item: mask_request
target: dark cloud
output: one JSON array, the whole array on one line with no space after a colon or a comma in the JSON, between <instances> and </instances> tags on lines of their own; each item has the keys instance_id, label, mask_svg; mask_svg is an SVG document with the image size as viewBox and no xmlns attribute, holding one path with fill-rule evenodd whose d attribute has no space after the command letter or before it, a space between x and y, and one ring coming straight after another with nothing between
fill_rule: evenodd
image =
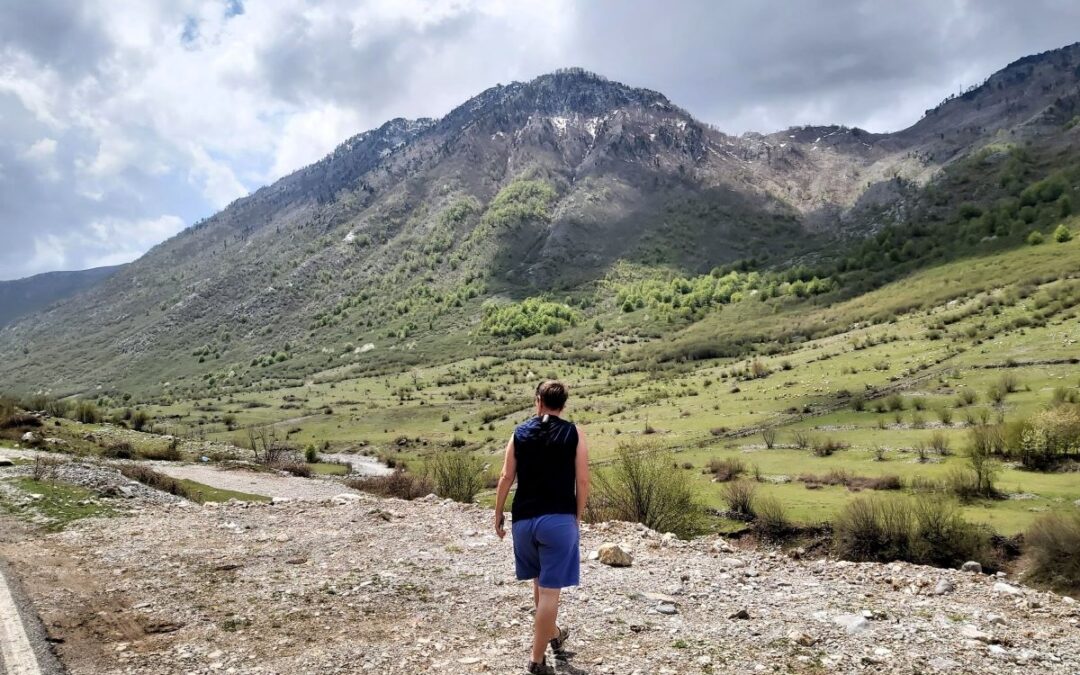
<instances>
[{"instance_id":1,"label":"dark cloud","mask_svg":"<svg viewBox=\"0 0 1080 675\"><path fill-rule=\"evenodd\" d=\"M1015 58L1074 42L1080 19L1080 2L1060 0L912 0L902 3L838 0L692 2L688 0L519 0L509 3L372 0L259 0L147 0L118 9L110 0L9 0L0 3L0 230L0 279L129 259L197 217L208 215L240 194L315 159L348 136L394 117L437 116L493 84L528 78L565 66L582 66L628 84L659 90L701 119L729 132L768 131L803 123L841 123L881 131L904 128L948 94L977 83Z\"/></svg>"}]
</instances>

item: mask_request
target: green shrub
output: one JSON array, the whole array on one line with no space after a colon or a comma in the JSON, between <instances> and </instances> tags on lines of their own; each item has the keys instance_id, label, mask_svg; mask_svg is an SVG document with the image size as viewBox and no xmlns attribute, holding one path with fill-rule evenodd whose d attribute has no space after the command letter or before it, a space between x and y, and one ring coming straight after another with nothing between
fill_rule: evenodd
<instances>
[{"instance_id":1,"label":"green shrub","mask_svg":"<svg viewBox=\"0 0 1080 675\"><path fill-rule=\"evenodd\" d=\"M1031 232L1028 236L1026 240L1027 244L1032 246L1041 245L1044 241L1044 237L1040 231L1036 230Z\"/></svg>"},{"instance_id":2,"label":"green shrub","mask_svg":"<svg viewBox=\"0 0 1080 675\"><path fill-rule=\"evenodd\" d=\"M1072 404L1063 404L1035 413L1020 430L1020 460L1024 467L1033 470L1050 470L1063 459L1071 455L1080 454L1080 405Z\"/></svg>"},{"instance_id":3,"label":"green shrub","mask_svg":"<svg viewBox=\"0 0 1080 675\"><path fill-rule=\"evenodd\" d=\"M641 523L658 532L672 532L681 537L694 536L702 531L704 510L700 503L690 473L678 469L673 452L650 441L620 443L616 450L614 462L595 473L590 518L601 519L613 519Z\"/></svg>"},{"instance_id":4,"label":"green shrub","mask_svg":"<svg viewBox=\"0 0 1080 675\"><path fill-rule=\"evenodd\" d=\"M1059 243L1064 243L1070 241L1073 235L1069 227L1063 223L1058 225L1053 234L1054 240Z\"/></svg>"},{"instance_id":5,"label":"green shrub","mask_svg":"<svg viewBox=\"0 0 1080 675\"><path fill-rule=\"evenodd\" d=\"M1069 513L1052 513L1042 516L1031 525L1025 534L1025 541L1031 562L1028 574L1029 579L1053 587L1062 592L1075 592L1080 590L1080 510Z\"/></svg>"},{"instance_id":6,"label":"green shrub","mask_svg":"<svg viewBox=\"0 0 1080 675\"><path fill-rule=\"evenodd\" d=\"M485 471L484 464L480 459L465 451L437 451L427 459L426 468L427 473L434 485L435 493L441 497L464 503L472 503L485 484L484 475Z\"/></svg>"},{"instance_id":7,"label":"green shrub","mask_svg":"<svg viewBox=\"0 0 1080 675\"><path fill-rule=\"evenodd\" d=\"M313 463L317 463L319 460L319 454L316 448L313 444L310 444L305 447L304 454L304 461L310 464Z\"/></svg>"},{"instance_id":8,"label":"green shrub","mask_svg":"<svg viewBox=\"0 0 1080 675\"><path fill-rule=\"evenodd\" d=\"M81 399L76 402L74 409L74 419L85 424L92 424L100 422L101 418L100 412L96 404L92 401Z\"/></svg>"},{"instance_id":9,"label":"green shrub","mask_svg":"<svg viewBox=\"0 0 1080 675\"><path fill-rule=\"evenodd\" d=\"M555 335L572 326L576 326L580 318L579 313L565 304L548 301L533 297L519 303L499 304L489 301L484 304L481 325L484 330L495 336L519 339L539 334Z\"/></svg>"}]
</instances>

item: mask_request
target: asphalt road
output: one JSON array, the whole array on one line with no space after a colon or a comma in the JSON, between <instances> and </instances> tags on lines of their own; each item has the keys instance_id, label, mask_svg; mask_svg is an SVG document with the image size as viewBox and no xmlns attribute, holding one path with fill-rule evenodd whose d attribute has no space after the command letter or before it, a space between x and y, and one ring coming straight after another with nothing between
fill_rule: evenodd
<instances>
[{"instance_id":1,"label":"asphalt road","mask_svg":"<svg viewBox=\"0 0 1080 675\"><path fill-rule=\"evenodd\" d=\"M44 628L19 585L14 579L9 567L0 560L0 673L7 675L62 675L65 671L53 653L47 640Z\"/></svg>"}]
</instances>

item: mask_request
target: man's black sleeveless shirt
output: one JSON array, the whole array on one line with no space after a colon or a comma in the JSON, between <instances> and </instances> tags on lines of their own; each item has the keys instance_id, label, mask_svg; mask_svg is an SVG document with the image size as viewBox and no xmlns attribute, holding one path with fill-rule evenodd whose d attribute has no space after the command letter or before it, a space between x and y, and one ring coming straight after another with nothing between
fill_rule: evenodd
<instances>
[{"instance_id":1,"label":"man's black sleeveless shirt","mask_svg":"<svg viewBox=\"0 0 1080 675\"><path fill-rule=\"evenodd\" d=\"M542 417L535 417L519 425L514 432L514 447L517 469L517 488L512 505L512 518L516 521L551 514L577 514L575 465L578 436L575 424L549 414L546 423Z\"/></svg>"}]
</instances>

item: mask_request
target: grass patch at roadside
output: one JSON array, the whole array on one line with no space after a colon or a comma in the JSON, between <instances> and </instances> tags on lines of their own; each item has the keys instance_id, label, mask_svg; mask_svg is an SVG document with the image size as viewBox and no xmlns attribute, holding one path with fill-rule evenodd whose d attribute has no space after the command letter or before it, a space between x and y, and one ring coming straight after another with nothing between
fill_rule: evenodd
<instances>
[{"instance_id":1,"label":"grass patch at roadside","mask_svg":"<svg viewBox=\"0 0 1080 675\"><path fill-rule=\"evenodd\" d=\"M191 500L199 503L214 502L223 502L233 499L252 502L268 502L272 500L268 496L216 488L202 483L186 479L177 480L186 490Z\"/></svg>"},{"instance_id":2,"label":"grass patch at roadside","mask_svg":"<svg viewBox=\"0 0 1080 675\"><path fill-rule=\"evenodd\" d=\"M6 510L18 516L31 518L37 514L48 520L44 528L50 531L59 531L72 522L89 517L102 517L114 515L115 511L108 506L97 502L93 492L84 488L66 483L54 481L38 481L28 477L20 477L8 481L20 491L29 495L40 495L40 497L31 497L29 503L16 502L6 498L0 492L0 505Z\"/></svg>"}]
</instances>

